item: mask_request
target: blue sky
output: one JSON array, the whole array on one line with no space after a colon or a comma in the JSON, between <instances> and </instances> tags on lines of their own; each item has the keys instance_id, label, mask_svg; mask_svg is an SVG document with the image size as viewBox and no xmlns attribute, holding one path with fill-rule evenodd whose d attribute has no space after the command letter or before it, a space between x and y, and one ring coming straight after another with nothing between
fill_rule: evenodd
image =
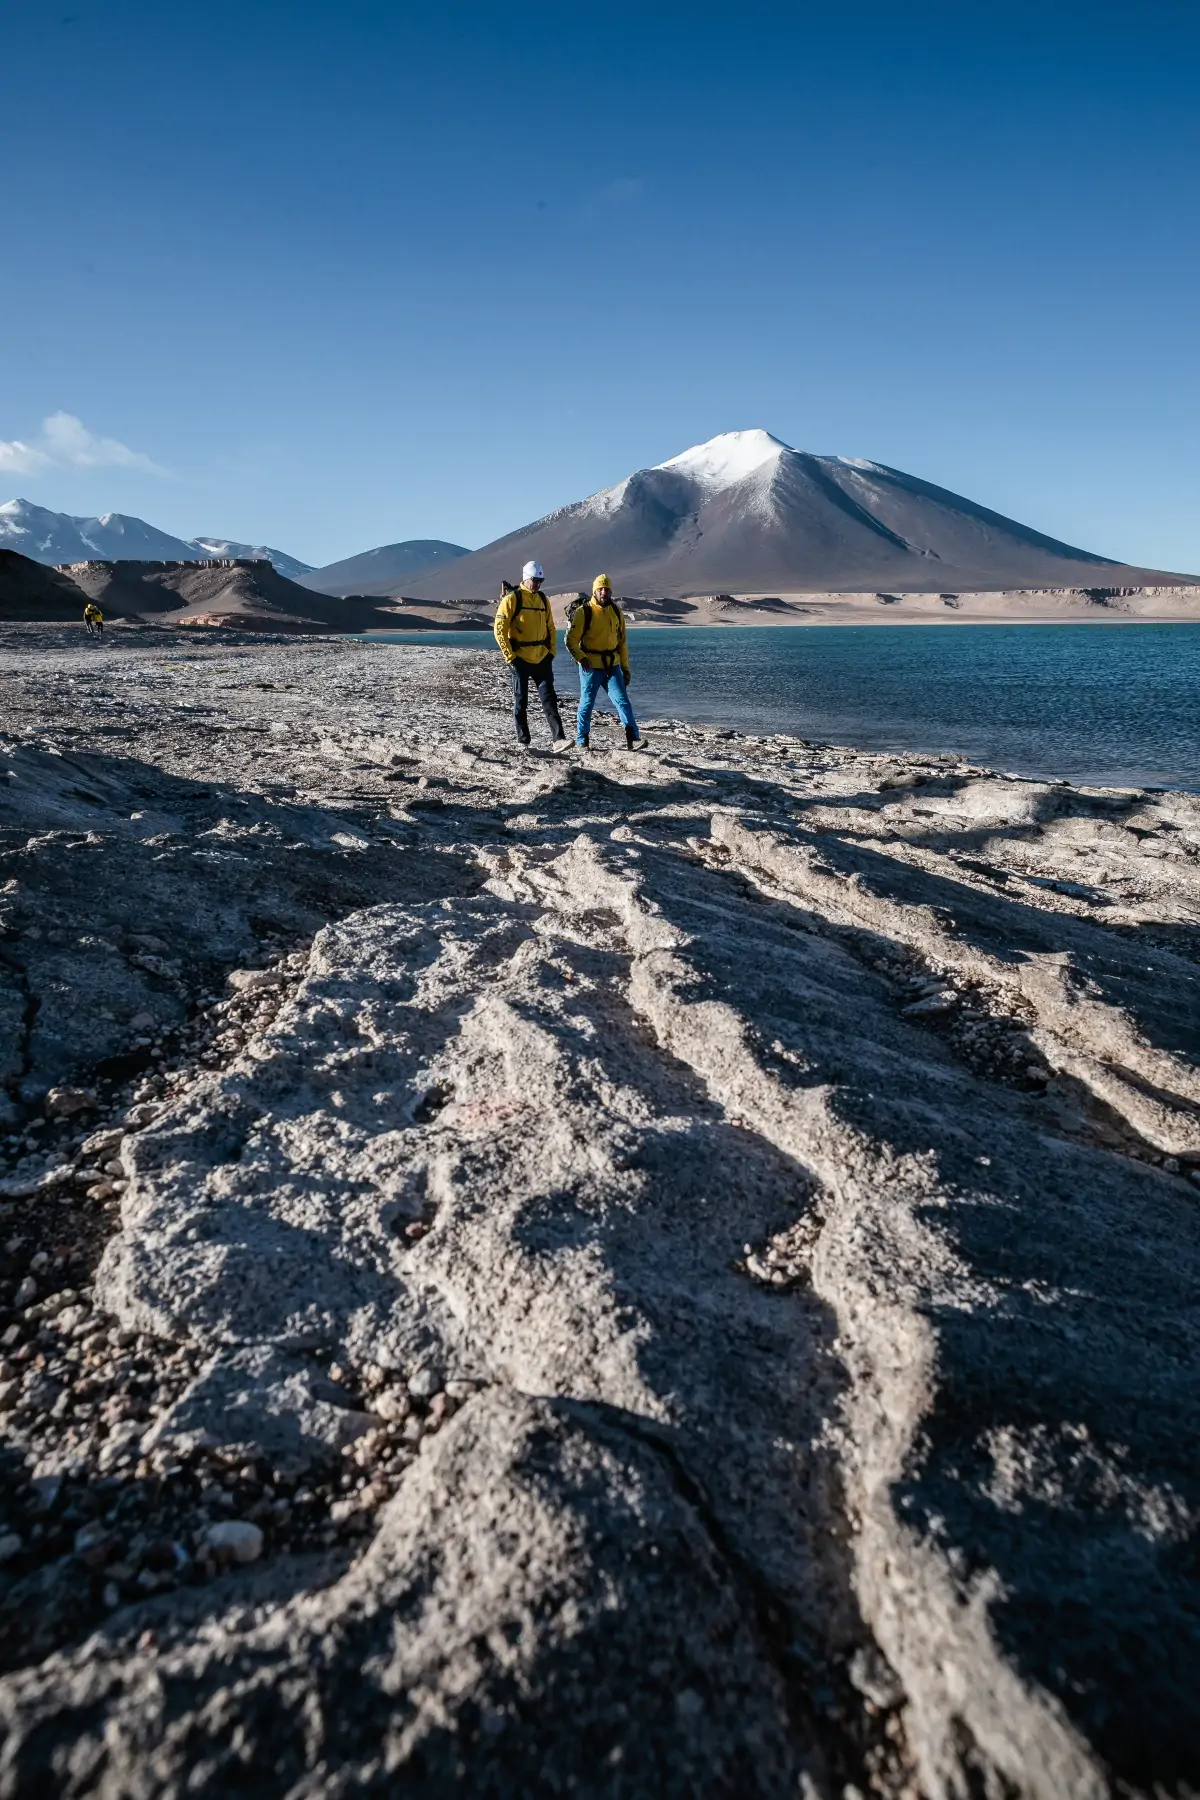
<instances>
[{"instance_id":1,"label":"blue sky","mask_svg":"<svg viewBox=\"0 0 1200 1800\"><path fill-rule=\"evenodd\" d=\"M0 113L0 493L75 512L132 511L169 530L265 541L317 563L407 536L444 536L473 546L719 431L761 425L798 447L887 461L1096 551L1158 566L1200 570L1198 250L1200 9L1183 3L764 4L424 4L250 0L10 0L0 22L6 97Z\"/></svg>"}]
</instances>

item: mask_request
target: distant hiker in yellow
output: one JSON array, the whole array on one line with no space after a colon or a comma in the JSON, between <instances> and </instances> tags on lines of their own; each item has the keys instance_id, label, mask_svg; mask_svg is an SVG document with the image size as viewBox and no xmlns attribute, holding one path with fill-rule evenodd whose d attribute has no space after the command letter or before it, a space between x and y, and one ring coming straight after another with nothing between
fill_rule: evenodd
<instances>
[{"instance_id":1,"label":"distant hiker in yellow","mask_svg":"<svg viewBox=\"0 0 1200 1800\"><path fill-rule=\"evenodd\" d=\"M104 625L103 613L94 602L89 601L84 610L84 620L88 635L102 638Z\"/></svg>"},{"instance_id":2,"label":"distant hiker in yellow","mask_svg":"<svg viewBox=\"0 0 1200 1800\"><path fill-rule=\"evenodd\" d=\"M553 660L557 645L557 634L550 606L542 590L544 575L541 564L531 561L524 565L521 585L511 589L506 582L494 621L494 635L508 668L512 688L514 719L518 741L527 747L531 741L527 715L529 682L534 682L556 746L567 744L553 681Z\"/></svg>"},{"instance_id":3,"label":"distant hiker in yellow","mask_svg":"<svg viewBox=\"0 0 1200 1800\"><path fill-rule=\"evenodd\" d=\"M589 749L591 717L601 688L605 689L625 729L626 749L633 750L643 743L627 691L630 673L625 617L614 599L609 575L601 574L594 579L591 599L577 605L571 619L566 646L580 666L580 700L576 724L576 745Z\"/></svg>"}]
</instances>

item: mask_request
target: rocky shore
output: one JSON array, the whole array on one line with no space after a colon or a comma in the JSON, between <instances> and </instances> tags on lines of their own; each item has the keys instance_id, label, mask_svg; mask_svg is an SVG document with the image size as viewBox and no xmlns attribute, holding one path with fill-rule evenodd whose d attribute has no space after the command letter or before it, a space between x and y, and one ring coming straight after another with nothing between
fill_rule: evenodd
<instances>
[{"instance_id":1,"label":"rocky shore","mask_svg":"<svg viewBox=\"0 0 1200 1800\"><path fill-rule=\"evenodd\" d=\"M1200 1788L1196 1213L1200 1205L1200 798L1007 779L949 757L894 757L656 721L635 756L599 721L590 756L517 750L494 653L334 640L131 632L98 647L70 626L0 626L0 1456L0 1796L424 1795L795 1796L819 1800L1188 1796Z\"/></svg>"}]
</instances>

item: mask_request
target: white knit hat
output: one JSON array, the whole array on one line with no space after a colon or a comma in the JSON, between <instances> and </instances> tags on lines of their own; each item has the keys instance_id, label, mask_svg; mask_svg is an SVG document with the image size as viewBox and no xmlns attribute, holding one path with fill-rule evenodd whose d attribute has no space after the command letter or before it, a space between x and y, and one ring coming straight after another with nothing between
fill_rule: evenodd
<instances>
[{"instance_id":1,"label":"white knit hat","mask_svg":"<svg viewBox=\"0 0 1200 1800\"><path fill-rule=\"evenodd\" d=\"M522 572L522 580L527 582L533 579L544 579L544 574L542 566L539 562L532 560L525 563Z\"/></svg>"}]
</instances>

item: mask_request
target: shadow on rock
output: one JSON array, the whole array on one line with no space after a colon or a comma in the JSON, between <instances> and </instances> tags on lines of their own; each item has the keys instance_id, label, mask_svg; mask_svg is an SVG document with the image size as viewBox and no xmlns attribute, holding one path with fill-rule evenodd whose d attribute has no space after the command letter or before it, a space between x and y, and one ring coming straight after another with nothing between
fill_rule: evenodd
<instances>
[{"instance_id":1,"label":"shadow on rock","mask_svg":"<svg viewBox=\"0 0 1200 1800\"><path fill-rule=\"evenodd\" d=\"M265 934L305 940L330 919L388 898L427 899L471 889L478 877L451 846L413 848L331 809L278 802L171 775L151 765L117 757L65 755L19 746L6 757L13 776L3 790L0 911L8 936L0 980L0 1076L19 1105L37 1104L48 1088L108 1063L118 1080L146 1063L149 1034L179 1024L205 989L220 986L229 967L257 955Z\"/></svg>"}]
</instances>

